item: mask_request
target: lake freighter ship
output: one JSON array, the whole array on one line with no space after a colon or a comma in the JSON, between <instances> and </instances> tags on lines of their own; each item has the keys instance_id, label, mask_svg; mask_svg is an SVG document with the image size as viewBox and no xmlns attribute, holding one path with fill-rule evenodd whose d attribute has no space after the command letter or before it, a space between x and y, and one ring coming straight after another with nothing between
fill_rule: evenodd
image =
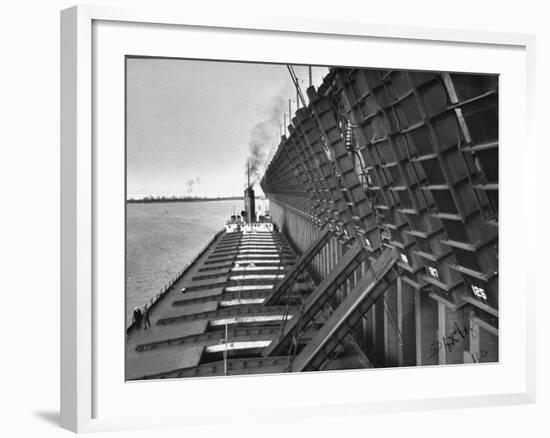
<instances>
[{"instance_id":1,"label":"lake freighter ship","mask_svg":"<svg viewBox=\"0 0 550 438\"><path fill-rule=\"evenodd\" d=\"M319 87L307 88L307 101L295 83L302 106L289 116L290 123L259 184L269 201L269 215L256 215L254 190L249 184L244 193L245 206L241 215L234 214L199 255L152 304L151 329L127 328L126 379L130 380L408 366L498 362L498 76L485 75L347 68L332 68Z\"/></svg>"}]
</instances>

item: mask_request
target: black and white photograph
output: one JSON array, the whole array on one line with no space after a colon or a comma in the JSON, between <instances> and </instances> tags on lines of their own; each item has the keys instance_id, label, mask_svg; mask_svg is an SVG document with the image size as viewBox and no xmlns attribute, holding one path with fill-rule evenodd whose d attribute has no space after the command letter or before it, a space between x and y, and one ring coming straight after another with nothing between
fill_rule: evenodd
<instances>
[{"instance_id":1,"label":"black and white photograph","mask_svg":"<svg viewBox=\"0 0 550 438\"><path fill-rule=\"evenodd\" d=\"M482 363L499 361L498 300L498 113L498 75L329 66L294 65L126 56L126 380L131 380Z\"/></svg>"}]
</instances>

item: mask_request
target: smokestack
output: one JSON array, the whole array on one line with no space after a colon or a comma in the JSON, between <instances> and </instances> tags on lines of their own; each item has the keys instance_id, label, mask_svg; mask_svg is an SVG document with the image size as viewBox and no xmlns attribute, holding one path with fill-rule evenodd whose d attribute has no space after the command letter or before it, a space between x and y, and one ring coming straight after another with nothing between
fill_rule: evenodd
<instances>
[{"instance_id":1,"label":"smokestack","mask_svg":"<svg viewBox=\"0 0 550 438\"><path fill-rule=\"evenodd\" d=\"M286 135L287 125L286 118L286 114L283 114L284 119L283 122L283 135Z\"/></svg>"},{"instance_id":2,"label":"smokestack","mask_svg":"<svg viewBox=\"0 0 550 438\"><path fill-rule=\"evenodd\" d=\"M247 222L251 224L256 222L255 209L255 193L252 187L247 187L244 192L245 202L245 206L246 216Z\"/></svg>"},{"instance_id":3,"label":"smokestack","mask_svg":"<svg viewBox=\"0 0 550 438\"><path fill-rule=\"evenodd\" d=\"M312 85L312 67L310 66L308 67L309 77L309 87L313 86Z\"/></svg>"},{"instance_id":4,"label":"smokestack","mask_svg":"<svg viewBox=\"0 0 550 438\"><path fill-rule=\"evenodd\" d=\"M255 211L255 195L254 191L250 185L249 170L249 164L247 164L248 172L248 180L247 187L244 192L245 209L246 213L246 219L249 224L256 222Z\"/></svg>"}]
</instances>

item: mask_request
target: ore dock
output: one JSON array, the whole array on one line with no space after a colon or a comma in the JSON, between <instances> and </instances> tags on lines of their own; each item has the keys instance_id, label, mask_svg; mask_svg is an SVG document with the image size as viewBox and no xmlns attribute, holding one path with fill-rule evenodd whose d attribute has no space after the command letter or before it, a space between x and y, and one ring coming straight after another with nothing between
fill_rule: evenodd
<instances>
[{"instance_id":1,"label":"ore dock","mask_svg":"<svg viewBox=\"0 0 550 438\"><path fill-rule=\"evenodd\" d=\"M259 184L269 201L269 217L256 217L253 187L245 189L245 215L232 218L199 255L152 304L152 330L127 329L126 378L130 380L408 366L498 362L498 76L350 68L331 68L320 87L309 86L304 96L295 82L301 105L289 118L288 134L283 136Z\"/></svg>"}]
</instances>

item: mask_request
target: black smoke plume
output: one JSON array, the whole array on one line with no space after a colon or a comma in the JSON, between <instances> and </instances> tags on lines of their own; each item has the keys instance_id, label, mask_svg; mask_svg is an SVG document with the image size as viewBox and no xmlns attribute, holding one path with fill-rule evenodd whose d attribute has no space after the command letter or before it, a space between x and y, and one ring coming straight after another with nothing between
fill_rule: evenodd
<instances>
[{"instance_id":1,"label":"black smoke plume","mask_svg":"<svg viewBox=\"0 0 550 438\"><path fill-rule=\"evenodd\" d=\"M269 155L270 150L274 144L278 147L280 128L285 110L285 99L280 96L273 98L267 109L267 118L258 123L252 128L249 143L249 154L248 163L250 174L250 180L251 186L259 182L267 164L266 161Z\"/></svg>"}]
</instances>

